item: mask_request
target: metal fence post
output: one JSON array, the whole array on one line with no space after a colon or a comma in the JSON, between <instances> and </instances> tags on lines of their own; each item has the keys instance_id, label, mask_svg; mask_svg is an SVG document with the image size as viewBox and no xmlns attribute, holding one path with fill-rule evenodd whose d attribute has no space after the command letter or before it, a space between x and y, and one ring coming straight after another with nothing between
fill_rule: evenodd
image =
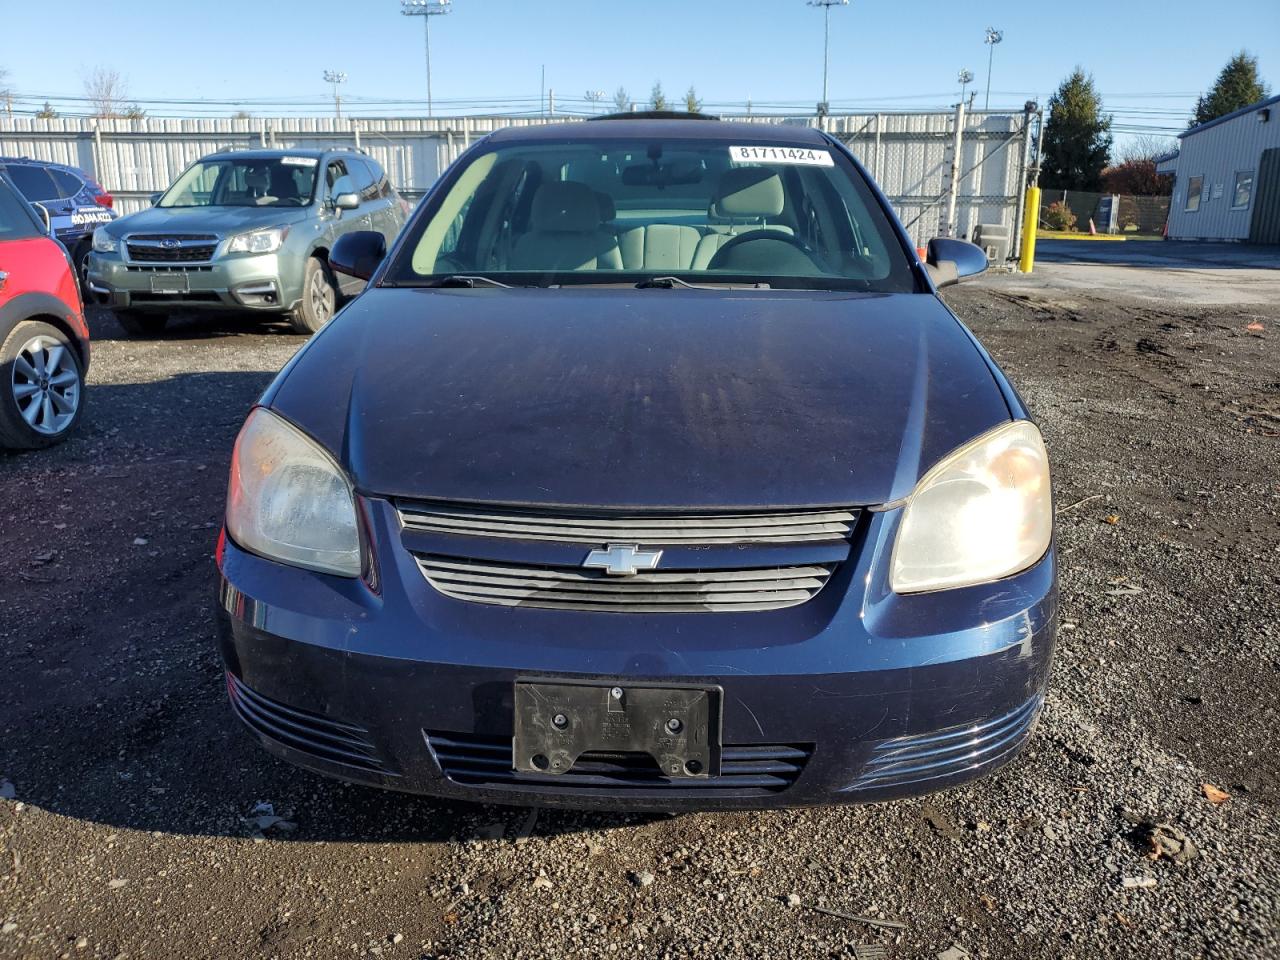
<instances>
[{"instance_id":1,"label":"metal fence post","mask_svg":"<svg viewBox=\"0 0 1280 960\"><path fill-rule=\"evenodd\" d=\"M1031 123L1035 106L1034 101L1028 101L1024 106L1023 121L1023 145L1018 172L1017 187L1017 202L1013 228L1015 233L1012 247L1015 257L1021 256L1023 233L1024 206L1028 182L1028 171L1030 162L1031 140Z\"/></svg>"},{"instance_id":2,"label":"metal fence post","mask_svg":"<svg viewBox=\"0 0 1280 960\"><path fill-rule=\"evenodd\" d=\"M359 119L352 118L351 122L352 126L354 141L354 145L357 150L362 149L360 133Z\"/></svg>"},{"instance_id":3,"label":"metal fence post","mask_svg":"<svg viewBox=\"0 0 1280 960\"><path fill-rule=\"evenodd\" d=\"M959 194L963 136L963 128L965 120L965 105L962 101L956 105L955 113L946 216L946 223L940 233L944 236L955 237L958 198Z\"/></svg>"}]
</instances>

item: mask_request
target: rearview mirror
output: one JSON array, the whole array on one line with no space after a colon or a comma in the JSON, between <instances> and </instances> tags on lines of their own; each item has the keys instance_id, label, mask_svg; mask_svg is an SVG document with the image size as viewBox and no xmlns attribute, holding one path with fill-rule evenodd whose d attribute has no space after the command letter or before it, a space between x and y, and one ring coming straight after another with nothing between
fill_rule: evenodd
<instances>
[{"instance_id":1,"label":"rearview mirror","mask_svg":"<svg viewBox=\"0 0 1280 960\"><path fill-rule=\"evenodd\" d=\"M333 204L336 209L343 210L350 210L357 209L359 205L359 196L355 193L347 192L336 195L333 199Z\"/></svg>"},{"instance_id":2,"label":"rearview mirror","mask_svg":"<svg viewBox=\"0 0 1280 960\"><path fill-rule=\"evenodd\" d=\"M659 164L638 164L625 167L622 171L622 183L628 186L652 186L660 189L674 185L690 185L700 183L704 177L702 167L694 161Z\"/></svg>"},{"instance_id":3,"label":"rearview mirror","mask_svg":"<svg viewBox=\"0 0 1280 960\"><path fill-rule=\"evenodd\" d=\"M386 253L386 241L381 233L374 231L354 231L340 236L332 247L328 258L330 266L333 270L359 279L368 280L376 270Z\"/></svg>"},{"instance_id":4,"label":"rearview mirror","mask_svg":"<svg viewBox=\"0 0 1280 960\"><path fill-rule=\"evenodd\" d=\"M969 242L953 238L935 238L928 243L926 266L935 285L939 288L954 284L961 280L984 273L988 266L988 261L985 250Z\"/></svg>"},{"instance_id":5,"label":"rearview mirror","mask_svg":"<svg viewBox=\"0 0 1280 960\"><path fill-rule=\"evenodd\" d=\"M152 206L156 206L163 195L163 192L156 192L151 194L150 193L149 201Z\"/></svg>"},{"instance_id":6,"label":"rearview mirror","mask_svg":"<svg viewBox=\"0 0 1280 960\"><path fill-rule=\"evenodd\" d=\"M52 229L51 218L48 209L42 203L33 201L32 205L39 215L43 223L43 226L46 234L52 234Z\"/></svg>"}]
</instances>

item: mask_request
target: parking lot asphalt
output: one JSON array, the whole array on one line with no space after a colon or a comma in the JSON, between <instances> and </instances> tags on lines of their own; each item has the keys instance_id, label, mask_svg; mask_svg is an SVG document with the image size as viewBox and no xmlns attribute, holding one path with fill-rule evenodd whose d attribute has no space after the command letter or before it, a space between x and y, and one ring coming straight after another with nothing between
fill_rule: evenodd
<instances>
[{"instance_id":1,"label":"parking lot asphalt","mask_svg":"<svg viewBox=\"0 0 1280 960\"><path fill-rule=\"evenodd\" d=\"M1028 288L1088 292L1156 302L1226 306L1259 302L1280 302L1280 247L1232 243L1176 241L1098 241L1094 240L1038 240L1034 276L1026 279Z\"/></svg>"},{"instance_id":2,"label":"parking lot asphalt","mask_svg":"<svg viewBox=\"0 0 1280 960\"><path fill-rule=\"evenodd\" d=\"M95 343L85 423L69 444L43 453L0 457L0 796L0 958L482 957L938 957L1150 957L1268 958L1280 954L1280 300L1225 306L1121 296L1106 289L1064 288L1046 278L995 276L946 296L1003 365L1041 421L1053 459L1062 563L1062 627L1046 713L1028 753L993 778L924 799L872 806L758 813L628 817L454 804L345 786L272 760L237 727L225 702L210 616L216 581L212 555L232 440L248 406L303 341L283 327L238 318L179 322L164 340L129 341L103 312L91 317ZM1131 283L1158 284L1163 273L1131 266ZM285 824L260 821L266 802Z\"/></svg>"}]
</instances>

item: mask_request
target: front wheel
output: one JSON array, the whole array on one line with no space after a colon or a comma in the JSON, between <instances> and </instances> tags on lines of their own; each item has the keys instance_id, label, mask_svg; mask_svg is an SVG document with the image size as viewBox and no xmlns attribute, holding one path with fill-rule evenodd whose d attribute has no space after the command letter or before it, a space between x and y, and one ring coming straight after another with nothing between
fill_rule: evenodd
<instances>
[{"instance_id":1,"label":"front wheel","mask_svg":"<svg viewBox=\"0 0 1280 960\"><path fill-rule=\"evenodd\" d=\"M89 286L88 276L91 247L91 242L90 238L85 238L75 248L72 254L72 258L80 285L82 300L87 304L91 302L92 292Z\"/></svg>"},{"instance_id":2,"label":"front wheel","mask_svg":"<svg viewBox=\"0 0 1280 960\"><path fill-rule=\"evenodd\" d=\"M334 315L337 301L337 284L328 264L316 257L310 257L306 263L301 301L299 305L290 315L291 323L297 332L307 334L320 330Z\"/></svg>"},{"instance_id":3,"label":"front wheel","mask_svg":"<svg viewBox=\"0 0 1280 960\"><path fill-rule=\"evenodd\" d=\"M128 335L136 337L154 337L160 335L166 327L168 322L168 315L164 314L130 310L117 310L112 312L116 320Z\"/></svg>"},{"instance_id":4,"label":"front wheel","mask_svg":"<svg viewBox=\"0 0 1280 960\"><path fill-rule=\"evenodd\" d=\"M25 321L17 325L0 345L0 446L21 449L36 449L50 446L64 440L78 423L84 404L83 370L76 349L64 332L49 324L39 321Z\"/></svg>"}]
</instances>

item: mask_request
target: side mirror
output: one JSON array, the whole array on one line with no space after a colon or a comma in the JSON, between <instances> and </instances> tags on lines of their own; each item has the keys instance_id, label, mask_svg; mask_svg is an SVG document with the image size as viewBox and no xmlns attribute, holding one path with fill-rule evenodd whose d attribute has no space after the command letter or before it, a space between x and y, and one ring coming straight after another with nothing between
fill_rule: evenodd
<instances>
[{"instance_id":1,"label":"side mirror","mask_svg":"<svg viewBox=\"0 0 1280 960\"><path fill-rule=\"evenodd\" d=\"M353 210L359 207L359 198L357 194L352 192L344 192L333 197L333 206L339 210Z\"/></svg>"},{"instance_id":2,"label":"side mirror","mask_svg":"<svg viewBox=\"0 0 1280 960\"><path fill-rule=\"evenodd\" d=\"M386 253L386 239L381 233L374 231L354 231L340 236L334 244L329 254L329 264L334 271L367 281L378 267Z\"/></svg>"},{"instance_id":3,"label":"side mirror","mask_svg":"<svg viewBox=\"0 0 1280 960\"><path fill-rule=\"evenodd\" d=\"M39 215L43 223L43 226L46 234L53 234L51 219L48 209L42 203L33 201L32 205Z\"/></svg>"},{"instance_id":4,"label":"side mirror","mask_svg":"<svg viewBox=\"0 0 1280 960\"><path fill-rule=\"evenodd\" d=\"M935 238L928 243L926 266L936 287L942 287L954 284L961 280L984 273L988 266L988 261L985 250L969 242L953 238Z\"/></svg>"},{"instance_id":5,"label":"side mirror","mask_svg":"<svg viewBox=\"0 0 1280 960\"><path fill-rule=\"evenodd\" d=\"M150 194L149 199L151 206L156 206L163 195L163 192L157 192Z\"/></svg>"}]
</instances>

